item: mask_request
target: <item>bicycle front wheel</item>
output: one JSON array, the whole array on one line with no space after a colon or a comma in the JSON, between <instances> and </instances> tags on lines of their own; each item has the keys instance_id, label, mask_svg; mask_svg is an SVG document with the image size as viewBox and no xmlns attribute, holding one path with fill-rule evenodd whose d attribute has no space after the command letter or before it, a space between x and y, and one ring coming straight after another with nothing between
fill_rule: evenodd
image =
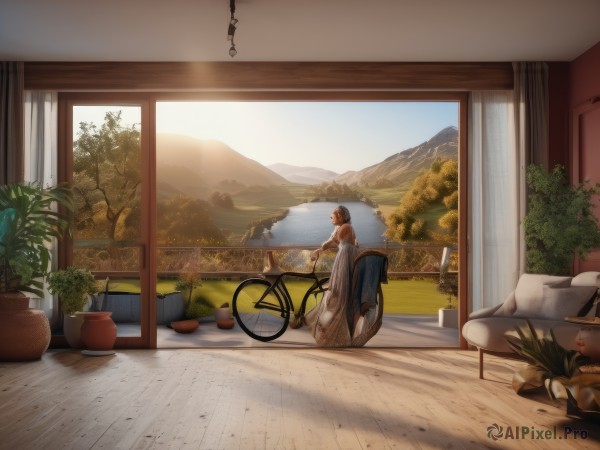
<instances>
[{"instance_id":1,"label":"bicycle front wheel","mask_svg":"<svg viewBox=\"0 0 600 450\"><path fill-rule=\"evenodd\" d=\"M232 302L233 314L239 325L248 335L257 340L265 342L278 338L283 334L289 323L290 312L287 303L276 290L267 291L272 286L266 279L252 278L242 282L235 291Z\"/></svg>"}]
</instances>

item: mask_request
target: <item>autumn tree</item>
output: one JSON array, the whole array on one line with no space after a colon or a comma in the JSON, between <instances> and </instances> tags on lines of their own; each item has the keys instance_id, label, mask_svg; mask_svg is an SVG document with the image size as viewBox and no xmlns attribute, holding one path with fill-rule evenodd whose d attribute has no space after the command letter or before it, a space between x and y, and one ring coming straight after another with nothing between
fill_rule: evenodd
<instances>
[{"instance_id":1,"label":"autumn tree","mask_svg":"<svg viewBox=\"0 0 600 450\"><path fill-rule=\"evenodd\" d=\"M439 204L443 205L448 210L438 219L438 225L444 232L444 238L455 238L458 230L458 163L454 160L444 160L438 159L432 163L431 167L416 178L410 190L404 194L400 202L400 206L389 217L386 235L390 239L400 241L431 239L433 234L427 227L426 221L418 216L423 214L433 206Z\"/></svg>"},{"instance_id":2,"label":"autumn tree","mask_svg":"<svg viewBox=\"0 0 600 450\"><path fill-rule=\"evenodd\" d=\"M81 122L73 150L73 187L76 203L75 226L79 237L97 237L104 236L112 240L134 238L139 228L140 213L139 209L141 176L140 172L141 162L141 152L140 133L136 125L124 126L121 120L121 112L106 112L103 124L99 128L95 123Z\"/></svg>"}]
</instances>

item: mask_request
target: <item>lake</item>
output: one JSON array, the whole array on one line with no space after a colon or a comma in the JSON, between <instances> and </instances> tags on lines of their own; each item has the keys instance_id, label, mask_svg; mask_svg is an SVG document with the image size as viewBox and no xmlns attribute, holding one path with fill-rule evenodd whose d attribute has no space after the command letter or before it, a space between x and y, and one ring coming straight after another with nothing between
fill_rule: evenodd
<instances>
[{"instance_id":1,"label":"lake","mask_svg":"<svg viewBox=\"0 0 600 450\"><path fill-rule=\"evenodd\" d=\"M282 220L274 224L270 231L265 231L261 239L247 240L246 245L250 247L267 246L299 246L316 247L328 239L333 229L330 217L331 213L338 203L332 202L315 202L301 204L289 208L289 214ZM370 247L384 247L384 234L386 226L376 214L375 209L361 202L343 202L342 204L348 208L351 214L352 222L361 248Z\"/></svg>"}]
</instances>

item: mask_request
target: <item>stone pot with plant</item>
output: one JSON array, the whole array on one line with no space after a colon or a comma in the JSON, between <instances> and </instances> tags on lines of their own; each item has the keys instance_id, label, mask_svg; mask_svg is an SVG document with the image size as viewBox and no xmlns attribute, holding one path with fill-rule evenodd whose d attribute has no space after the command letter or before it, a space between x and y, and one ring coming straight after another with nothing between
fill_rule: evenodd
<instances>
[{"instance_id":1,"label":"stone pot with plant","mask_svg":"<svg viewBox=\"0 0 600 450\"><path fill-rule=\"evenodd\" d=\"M441 272L439 281L436 289L447 296L447 304L438 310L438 324L440 327L453 328L458 328L458 310L457 306L458 290L458 274L453 272L448 272L447 268Z\"/></svg>"},{"instance_id":2,"label":"stone pot with plant","mask_svg":"<svg viewBox=\"0 0 600 450\"><path fill-rule=\"evenodd\" d=\"M0 360L11 361L21 361L39 359L49 346L51 333L48 319L42 310L29 309L29 299L22 292L28 292L43 299L44 280L50 271L51 254L47 244L54 239L60 239L69 228L69 223L62 210L58 211L52 208L58 206L71 210L73 205L71 191L66 185L44 188L37 184L29 183L15 183L0 186Z\"/></svg>"},{"instance_id":3,"label":"stone pot with plant","mask_svg":"<svg viewBox=\"0 0 600 450\"><path fill-rule=\"evenodd\" d=\"M588 180L576 185L571 185L566 178L563 166L557 164L549 174L537 165L530 165L527 170L527 182L529 189L528 211L523 221L526 246L527 272L532 273L552 275L567 275L571 273L575 256L584 259L590 251L600 245L600 228L594 213L593 196L600 194L600 184L590 186Z\"/></svg>"},{"instance_id":4,"label":"stone pot with plant","mask_svg":"<svg viewBox=\"0 0 600 450\"><path fill-rule=\"evenodd\" d=\"M92 295L98 292L99 288L97 281L89 270L78 268L71 266L65 270L61 270L51 273L48 277L48 288L50 293L58 295L62 311L64 316L63 323L63 329L65 337L69 345L73 348L83 348L83 343L81 340L80 332L83 321L83 315L77 313L82 312L88 300L88 295Z\"/></svg>"}]
</instances>

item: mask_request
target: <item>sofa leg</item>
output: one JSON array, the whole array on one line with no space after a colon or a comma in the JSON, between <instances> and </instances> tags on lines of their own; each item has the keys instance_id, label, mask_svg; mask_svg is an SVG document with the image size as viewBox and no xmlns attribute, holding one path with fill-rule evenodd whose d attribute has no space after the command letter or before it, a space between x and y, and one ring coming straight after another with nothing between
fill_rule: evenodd
<instances>
[{"instance_id":1,"label":"sofa leg","mask_svg":"<svg viewBox=\"0 0 600 450\"><path fill-rule=\"evenodd\" d=\"M482 348L479 348L479 377L480 379L484 379L483 374L483 356L484 352L483 352Z\"/></svg>"}]
</instances>

